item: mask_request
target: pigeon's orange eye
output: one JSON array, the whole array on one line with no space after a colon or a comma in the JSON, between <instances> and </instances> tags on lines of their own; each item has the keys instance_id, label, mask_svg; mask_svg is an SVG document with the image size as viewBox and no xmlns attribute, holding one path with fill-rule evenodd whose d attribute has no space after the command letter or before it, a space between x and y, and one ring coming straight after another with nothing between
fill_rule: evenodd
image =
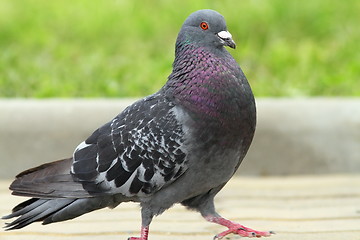
<instances>
[{"instance_id":1,"label":"pigeon's orange eye","mask_svg":"<svg viewBox=\"0 0 360 240\"><path fill-rule=\"evenodd\" d=\"M206 22L202 22L201 21L200 26L203 30L207 30L208 28L208 24Z\"/></svg>"}]
</instances>

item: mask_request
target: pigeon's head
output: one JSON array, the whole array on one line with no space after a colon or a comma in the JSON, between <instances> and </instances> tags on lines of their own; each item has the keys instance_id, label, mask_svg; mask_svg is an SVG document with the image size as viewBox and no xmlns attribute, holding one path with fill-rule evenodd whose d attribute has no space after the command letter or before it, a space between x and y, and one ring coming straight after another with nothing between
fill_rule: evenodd
<instances>
[{"instance_id":1,"label":"pigeon's head","mask_svg":"<svg viewBox=\"0 0 360 240\"><path fill-rule=\"evenodd\" d=\"M213 10L207 9L203 9L205 10L200 10L193 13L186 19L180 31L178 38L178 42L195 44L199 46L222 48L224 46L228 46L232 48L236 47L235 43L232 38L232 35L228 32L225 20L223 16L217 12Z\"/></svg>"}]
</instances>

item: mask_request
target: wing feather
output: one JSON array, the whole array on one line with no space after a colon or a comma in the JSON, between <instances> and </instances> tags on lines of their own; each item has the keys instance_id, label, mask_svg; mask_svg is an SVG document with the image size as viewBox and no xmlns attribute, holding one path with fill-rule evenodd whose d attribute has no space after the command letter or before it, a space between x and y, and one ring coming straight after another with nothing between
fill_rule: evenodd
<instances>
[{"instance_id":1,"label":"wing feather","mask_svg":"<svg viewBox=\"0 0 360 240\"><path fill-rule=\"evenodd\" d=\"M72 168L72 175L92 194L111 194L120 193L126 196L144 196L153 193L181 176L187 170L186 152L183 147L184 139L184 133L183 128L177 117L174 104L157 95L153 95L135 103L127 108L110 122L98 129L84 142L80 144L74 153L74 160Z\"/></svg>"}]
</instances>

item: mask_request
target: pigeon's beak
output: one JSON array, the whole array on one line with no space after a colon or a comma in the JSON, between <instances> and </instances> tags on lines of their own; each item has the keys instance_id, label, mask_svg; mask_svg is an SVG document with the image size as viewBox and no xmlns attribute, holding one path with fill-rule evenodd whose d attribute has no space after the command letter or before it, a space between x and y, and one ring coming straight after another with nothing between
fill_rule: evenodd
<instances>
[{"instance_id":1,"label":"pigeon's beak","mask_svg":"<svg viewBox=\"0 0 360 240\"><path fill-rule=\"evenodd\" d=\"M226 31L222 31L218 33L217 34L217 35L222 42L224 46L229 46L231 48L235 49L236 47L236 45L232 38L232 36L230 32Z\"/></svg>"}]
</instances>

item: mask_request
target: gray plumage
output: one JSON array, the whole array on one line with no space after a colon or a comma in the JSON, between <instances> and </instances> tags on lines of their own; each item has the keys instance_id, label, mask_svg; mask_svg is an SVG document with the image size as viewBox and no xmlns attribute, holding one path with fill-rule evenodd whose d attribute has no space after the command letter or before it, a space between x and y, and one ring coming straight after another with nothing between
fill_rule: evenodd
<instances>
[{"instance_id":1,"label":"gray plumage","mask_svg":"<svg viewBox=\"0 0 360 240\"><path fill-rule=\"evenodd\" d=\"M16 220L6 225L7 230L22 228L35 221L41 221L45 224L71 219L91 211L105 207L113 208L122 202L130 201L139 202L142 208L142 228L141 237L132 239L147 239L148 227L153 217L161 213L176 203L180 203L187 207L198 211L208 220L212 217L220 217L215 211L213 200L215 196L234 174L248 150L255 131L256 115L254 98L247 80L237 63L224 47L236 47L227 29L224 18L218 13L212 10L200 10L189 16L183 25L177 38L173 68L166 84L156 93L134 103L109 122L98 129L86 140L77 147L72 158L49 163L26 171L18 175L10 187L15 195L33 197L13 208L13 213L2 218L7 219L18 217Z\"/></svg>"}]
</instances>

